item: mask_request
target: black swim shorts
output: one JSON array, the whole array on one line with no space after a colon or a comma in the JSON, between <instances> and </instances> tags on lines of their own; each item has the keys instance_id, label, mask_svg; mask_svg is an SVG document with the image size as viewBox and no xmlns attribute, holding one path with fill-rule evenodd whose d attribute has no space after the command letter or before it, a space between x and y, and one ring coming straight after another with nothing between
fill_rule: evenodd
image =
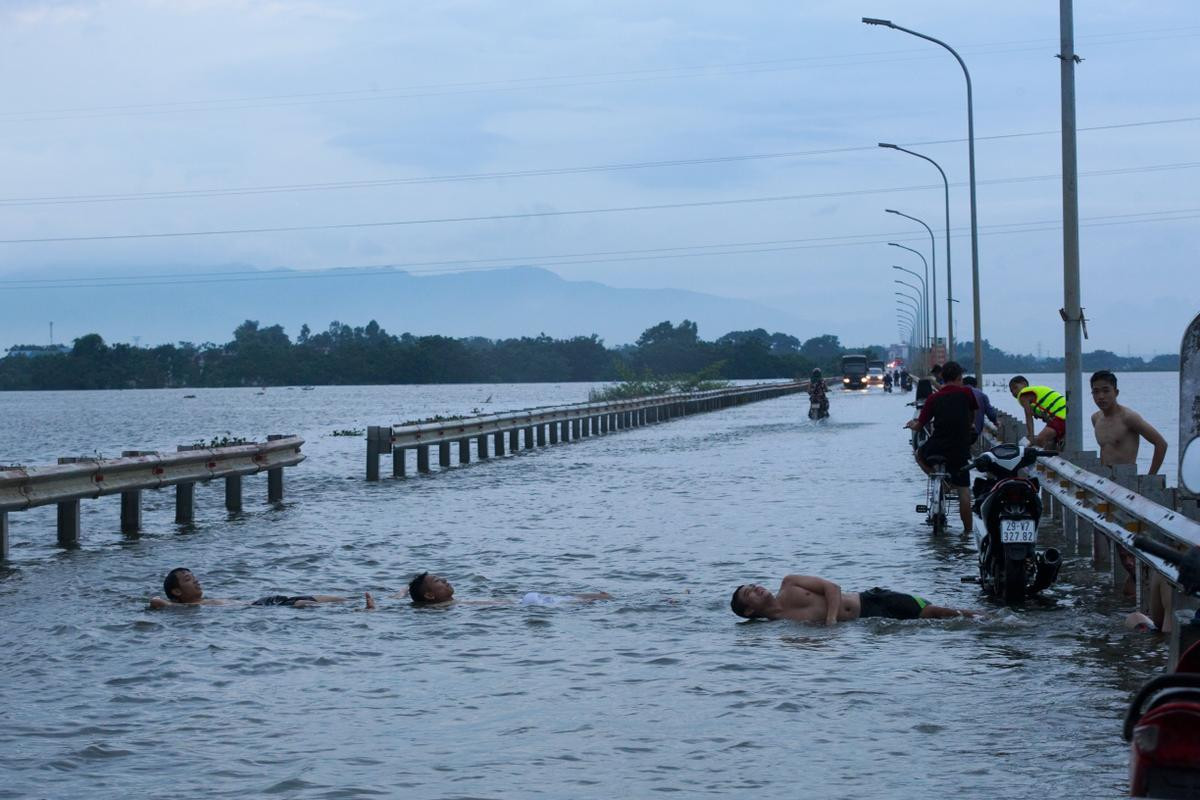
<instances>
[{"instance_id":1,"label":"black swim shorts","mask_svg":"<svg viewBox=\"0 0 1200 800\"><path fill-rule=\"evenodd\" d=\"M277 595L264 597L255 601L250 605L257 606L294 606L299 601L306 601L317 602L315 597L309 596L291 596Z\"/></svg>"},{"instance_id":2,"label":"black swim shorts","mask_svg":"<svg viewBox=\"0 0 1200 800\"><path fill-rule=\"evenodd\" d=\"M860 593L860 618L879 617L898 619L918 619L922 611L930 602L918 596L883 589L876 587Z\"/></svg>"}]
</instances>

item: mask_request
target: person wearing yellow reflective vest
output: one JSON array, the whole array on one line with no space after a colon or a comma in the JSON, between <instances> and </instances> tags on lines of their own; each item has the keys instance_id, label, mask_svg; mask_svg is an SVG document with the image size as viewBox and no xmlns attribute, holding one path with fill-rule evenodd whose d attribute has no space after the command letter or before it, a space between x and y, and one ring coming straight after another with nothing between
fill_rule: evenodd
<instances>
[{"instance_id":1,"label":"person wearing yellow reflective vest","mask_svg":"<svg viewBox=\"0 0 1200 800\"><path fill-rule=\"evenodd\" d=\"M1044 386L1030 386L1028 379L1021 375L1016 375L1009 382L1010 391L1024 409L1027 432L1031 445L1045 449L1061 449L1065 440L1067 407L1065 396L1059 392ZM1045 422L1047 426L1035 436L1033 421L1035 417Z\"/></svg>"}]
</instances>

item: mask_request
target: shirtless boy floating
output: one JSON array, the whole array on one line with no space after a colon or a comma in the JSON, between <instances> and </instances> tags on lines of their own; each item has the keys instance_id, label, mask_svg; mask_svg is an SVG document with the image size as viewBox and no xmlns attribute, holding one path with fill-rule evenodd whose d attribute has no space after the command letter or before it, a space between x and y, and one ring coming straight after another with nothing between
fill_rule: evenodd
<instances>
[{"instance_id":1,"label":"shirtless boy floating","mask_svg":"<svg viewBox=\"0 0 1200 800\"><path fill-rule=\"evenodd\" d=\"M422 572L413 578L409 585L408 593L414 605L421 606L447 605L454 602L471 605L501 605L513 603L524 605L557 605L564 602L579 601L583 602L612 599L611 595L605 592L577 594L563 596L529 592L517 601L501 599L489 600L456 601L453 586L443 577L426 572Z\"/></svg>"},{"instance_id":2,"label":"shirtless boy floating","mask_svg":"<svg viewBox=\"0 0 1200 800\"><path fill-rule=\"evenodd\" d=\"M863 592L843 592L837 584L819 577L787 574L782 581L778 594L773 594L762 586L751 584L739 586L733 593L730 605L736 615L749 619L787 620L829 625L861 618L878 617L897 619L937 619L975 616L974 612L931 605L928 601L917 596L876 588Z\"/></svg>"},{"instance_id":3,"label":"shirtless boy floating","mask_svg":"<svg viewBox=\"0 0 1200 800\"><path fill-rule=\"evenodd\" d=\"M1117 399L1119 394L1116 375L1107 370L1099 370L1090 377L1092 397L1098 409L1091 417L1100 451L1101 463L1107 466L1136 463L1141 438L1145 438L1154 448L1149 474L1157 474L1165 458L1168 444L1162 435L1136 412L1120 404Z\"/></svg>"},{"instance_id":4,"label":"shirtless boy floating","mask_svg":"<svg viewBox=\"0 0 1200 800\"><path fill-rule=\"evenodd\" d=\"M298 608L311 607L322 603L343 602L348 598L338 596L316 595L287 596L281 595L264 597L249 603L241 601L205 597L201 584L189 569L180 567L170 571L164 580L163 585L165 599L161 597L152 597L149 603L151 609L156 609L185 605L231 605L284 606ZM373 605L371 598L367 595L368 607Z\"/></svg>"}]
</instances>

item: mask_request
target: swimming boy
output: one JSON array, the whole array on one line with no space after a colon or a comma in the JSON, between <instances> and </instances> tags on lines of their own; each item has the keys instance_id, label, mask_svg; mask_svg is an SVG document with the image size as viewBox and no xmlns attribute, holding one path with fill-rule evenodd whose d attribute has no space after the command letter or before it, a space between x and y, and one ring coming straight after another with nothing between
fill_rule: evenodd
<instances>
[{"instance_id":1,"label":"swimming boy","mask_svg":"<svg viewBox=\"0 0 1200 800\"><path fill-rule=\"evenodd\" d=\"M1116 376L1108 370L1101 370L1094 373L1090 379L1092 397L1098 409L1091 417L1100 451L1101 463L1107 466L1136 463L1141 438L1145 438L1154 448L1149 474L1156 474L1164 461L1168 446L1166 439L1136 412L1118 402L1119 393Z\"/></svg>"},{"instance_id":2,"label":"swimming boy","mask_svg":"<svg viewBox=\"0 0 1200 800\"><path fill-rule=\"evenodd\" d=\"M414 605L421 606L447 605L455 602L472 605L498 605L514 603L525 605L557 605L564 602L583 602L612 599L611 595L605 592L564 595L549 595L531 591L518 600L485 600L457 601L454 596L454 587L443 577L426 572L422 572L414 577L410 583L408 593Z\"/></svg>"},{"instance_id":3,"label":"swimming boy","mask_svg":"<svg viewBox=\"0 0 1200 800\"><path fill-rule=\"evenodd\" d=\"M1024 410L1028 438L1034 446L1044 449L1060 449L1065 440L1066 428L1067 403L1063 394L1044 386L1030 386L1028 379L1021 374L1010 379L1009 386L1012 396L1018 400ZM1033 421L1035 417L1046 422L1046 427L1035 436Z\"/></svg>"},{"instance_id":4,"label":"swimming boy","mask_svg":"<svg viewBox=\"0 0 1200 800\"><path fill-rule=\"evenodd\" d=\"M896 619L941 619L961 616L972 617L974 612L933 605L919 596L876 588L863 592L843 592L837 584L819 577L799 575L788 575L783 578L778 592L774 594L761 585L747 584L736 588L729 603L734 614L749 619L787 620L827 625L864 618L877 617Z\"/></svg>"},{"instance_id":5,"label":"swimming boy","mask_svg":"<svg viewBox=\"0 0 1200 800\"><path fill-rule=\"evenodd\" d=\"M149 603L150 607L156 609L182 605L248 605L243 602L227 599L207 598L199 581L189 569L178 567L170 571L165 578L163 584L165 599L161 597L152 597ZM275 595L261 598L248 604L256 606L284 606L296 608L311 607L322 603L343 602L348 598L338 596L316 595L299 595L295 596ZM373 601L368 597L368 605L373 605Z\"/></svg>"}]
</instances>

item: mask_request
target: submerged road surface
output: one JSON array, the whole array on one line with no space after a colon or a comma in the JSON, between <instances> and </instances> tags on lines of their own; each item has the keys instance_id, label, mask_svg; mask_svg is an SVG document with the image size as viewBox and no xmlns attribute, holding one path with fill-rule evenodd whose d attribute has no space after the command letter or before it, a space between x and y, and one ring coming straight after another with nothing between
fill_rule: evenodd
<instances>
[{"instance_id":1,"label":"submerged road surface","mask_svg":"<svg viewBox=\"0 0 1200 800\"><path fill-rule=\"evenodd\" d=\"M425 798L722 796L851 798L1117 796L1124 792L1126 759L1119 721L1132 691L1166 660L1162 642L1123 630L1120 605L1070 550L1060 584L1045 603L975 621L863 621L830 628L738 620L727 607L734 586L751 580L773 586L789 571L827 576L851 591L880 586L917 592L943 605L986 607L973 583L974 553L953 520L951 535L935 540L912 510L925 488L906 446L904 396L832 393L832 420L810 423L804 397L785 398L536 451L431 477L366 484L361 479L362 440L328 437L332 429L472 408L491 392L505 406L583 399L587 387L403 387L199 392L198 400L179 400L180 392L20 394L6 396L18 433L4 459L32 461L83 449L98 428L111 440L91 447L160 445L218 434L300 433L310 460L288 474L287 504L277 509L250 504L260 486L247 482L247 512L229 519L220 508L220 486L197 487L197 528L180 533L171 522L172 494L150 493L143 537L124 542L116 532L117 498L85 504L83 549L55 551L51 509L13 515L13 567L0 571L0 797L149 796L356 798L418 795ZM381 609L206 608L150 612L143 607L169 568L195 569L210 596L252 599L272 592L377 593ZM447 575L465 600L607 589L616 599L585 606L418 609L382 597L425 568Z\"/></svg>"}]
</instances>

